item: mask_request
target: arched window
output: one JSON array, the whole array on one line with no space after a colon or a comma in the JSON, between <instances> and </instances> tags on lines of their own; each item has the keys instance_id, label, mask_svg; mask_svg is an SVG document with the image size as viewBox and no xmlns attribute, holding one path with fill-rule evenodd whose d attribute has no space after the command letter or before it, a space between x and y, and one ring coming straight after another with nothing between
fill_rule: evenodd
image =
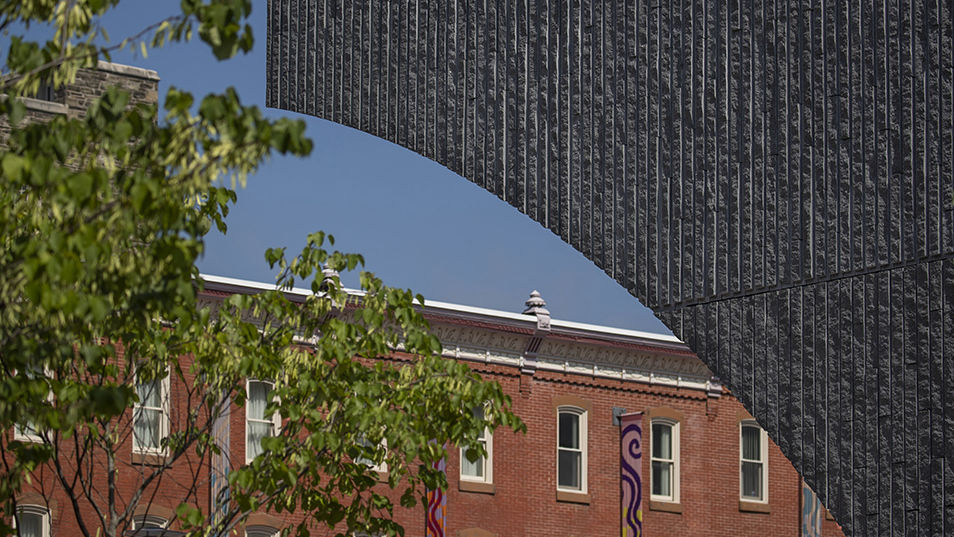
<instances>
[{"instance_id":1,"label":"arched window","mask_svg":"<svg viewBox=\"0 0 954 537\"><path fill-rule=\"evenodd\" d=\"M48 508L42 505L30 504L23 504L17 506L15 522L17 533L20 537L50 537L50 512Z\"/></svg>"},{"instance_id":2,"label":"arched window","mask_svg":"<svg viewBox=\"0 0 954 537\"><path fill-rule=\"evenodd\" d=\"M246 527L245 533L246 537L276 537L279 533L278 529L270 526L262 525L250 525Z\"/></svg>"},{"instance_id":3,"label":"arched window","mask_svg":"<svg viewBox=\"0 0 954 537\"><path fill-rule=\"evenodd\" d=\"M679 474L680 456L680 423L672 418L653 418L651 422L650 448L651 456L651 500L656 501L679 503L679 486L680 478Z\"/></svg>"},{"instance_id":4,"label":"arched window","mask_svg":"<svg viewBox=\"0 0 954 537\"><path fill-rule=\"evenodd\" d=\"M740 424L740 499L747 502L757 502L766 503L768 499L768 449L767 433L753 420L742 420Z\"/></svg>"},{"instance_id":5,"label":"arched window","mask_svg":"<svg viewBox=\"0 0 954 537\"><path fill-rule=\"evenodd\" d=\"M134 515L133 522L133 530L148 529L163 529L167 527L169 522L165 517L153 514Z\"/></svg>"},{"instance_id":6,"label":"arched window","mask_svg":"<svg viewBox=\"0 0 954 537\"><path fill-rule=\"evenodd\" d=\"M577 492L587 492L587 413L583 408L567 406L560 406L557 413L558 417L557 430L557 485L558 490Z\"/></svg>"}]
</instances>

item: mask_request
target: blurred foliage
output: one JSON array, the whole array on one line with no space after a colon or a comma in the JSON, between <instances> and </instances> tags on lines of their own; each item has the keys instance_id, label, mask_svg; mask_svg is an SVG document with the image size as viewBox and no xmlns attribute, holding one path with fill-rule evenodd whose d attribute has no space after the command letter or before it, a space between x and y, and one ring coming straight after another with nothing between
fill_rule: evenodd
<instances>
[{"instance_id":1,"label":"blurred foliage","mask_svg":"<svg viewBox=\"0 0 954 537\"><path fill-rule=\"evenodd\" d=\"M444 476L431 467L453 444L480 454L479 432L502 425L522 430L498 384L483 381L463 364L444 359L420 312L421 297L383 285L373 274L361 272L362 293L349 293L323 269L360 270L362 257L333 250L333 239L318 231L294 258L281 249L266 251L266 260L278 273L275 291L227 297L215 312L198 301L204 283L195 265L212 226L225 233L228 210L236 200L236 189L272 153L306 156L312 148L301 121L266 119L256 107L244 106L233 88L203 97L197 106L191 93L171 88L160 112L155 104L131 103L128 92L111 87L80 117L61 115L42 123L27 121L23 97L34 95L43 83L62 88L120 48L147 49L199 37L220 61L249 50L254 40L246 20L253 4L245 0L182 0L180 12L114 44L98 22L119 0L23 0L0 5L0 27L9 43L0 103L0 122L10 129L0 150L0 330L0 428L28 423L41 442L17 442L11 432L0 436L1 534L9 534L17 496L43 474L43 493L59 498L59 517L76 517L84 535L118 536L131 527L133 512L166 473L180 465L206 464L217 451L212 426L230 404L245 405L247 378L275 381L267 413L281 418L274 436L263 440L264 452L245 466L232 457L228 509L213 516L202 502L184 502L177 508L178 526L196 534L223 534L239 525L250 512L298 511L305 521L284 531L306 536L309 527L341 527L373 533L402 534L392 519L392 496L408 507L420 499L424 488L446 487ZM108 495L118 472L130 466L132 408L138 401L134 383L171 375L171 422L159 465L137 468L139 494ZM46 42L30 41L23 35L34 25L52 29ZM285 291L300 281L313 293L293 301ZM380 483L378 473L356 459L388 464L386 483ZM197 472L192 494L208 477L208 468ZM487 408L479 418L471 410L480 404Z\"/></svg>"}]
</instances>

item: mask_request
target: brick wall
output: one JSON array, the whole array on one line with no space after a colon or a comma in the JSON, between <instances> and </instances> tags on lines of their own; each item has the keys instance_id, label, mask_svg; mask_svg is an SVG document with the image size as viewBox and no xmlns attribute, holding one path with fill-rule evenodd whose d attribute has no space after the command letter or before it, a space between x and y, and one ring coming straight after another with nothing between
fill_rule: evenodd
<instances>
[{"instance_id":1,"label":"brick wall","mask_svg":"<svg viewBox=\"0 0 954 537\"><path fill-rule=\"evenodd\" d=\"M526 436L502 430L494 435L494 490L493 494L459 491L459 450L451 449L448 467L447 535L457 535L468 528L480 528L502 537L522 535L609 536L620 535L620 510L619 427L612 424L612 407L624 407L628 413L666 406L682 413L681 431L680 514L650 509L649 422L643 419L643 517L645 535L730 535L760 537L767 535L800 536L800 478L776 445L769 440L768 464L769 468L768 513L740 511L739 492L739 418L748 414L731 394L714 399L699 391L598 379L539 371L531 378L520 379L515 369L479 366L478 371L499 382L514 400L514 409L529 427ZM588 503L573 503L556 500L556 416L553 398L574 395L593 404L588 417ZM410 536L424 535L424 509L398 517ZM832 520L823 522L824 536L843 535ZM530 382L532 388L520 395L520 382Z\"/></svg>"}]
</instances>

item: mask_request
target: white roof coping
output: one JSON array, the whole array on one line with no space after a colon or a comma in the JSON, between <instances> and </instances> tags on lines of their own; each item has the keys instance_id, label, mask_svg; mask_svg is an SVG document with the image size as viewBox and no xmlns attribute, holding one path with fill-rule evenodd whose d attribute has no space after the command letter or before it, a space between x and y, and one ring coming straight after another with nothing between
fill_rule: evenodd
<instances>
[{"instance_id":1,"label":"white roof coping","mask_svg":"<svg viewBox=\"0 0 954 537\"><path fill-rule=\"evenodd\" d=\"M97 64L97 69L124 75L159 81L160 79L157 71L123 64L99 60Z\"/></svg>"},{"instance_id":2,"label":"white roof coping","mask_svg":"<svg viewBox=\"0 0 954 537\"><path fill-rule=\"evenodd\" d=\"M555 329L564 329L570 331L586 332L619 338L632 338L670 344L684 345L677 337L671 335L569 321L551 320L551 327ZM472 317L481 317L525 323L531 328L536 326L536 316L529 314L523 314L487 308L430 300L426 300L425 306L427 310L443 310L449 313ZM276 290L275 285L241 279L213 275L201 274L201 278L206 282L226 287L234 287L236 291L243 290ZM292 295L304 297L312 294L311 288L295 288L284 291ZM365 295L365 291L345 288L348 293L357 296Z\"/></svg>"}]
</instances>

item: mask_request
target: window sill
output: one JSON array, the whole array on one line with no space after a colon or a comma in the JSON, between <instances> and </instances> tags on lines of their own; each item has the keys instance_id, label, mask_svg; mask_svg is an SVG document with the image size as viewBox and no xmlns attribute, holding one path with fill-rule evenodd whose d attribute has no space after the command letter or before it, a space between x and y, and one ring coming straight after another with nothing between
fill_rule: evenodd
<instances>
[{"instance_id":1,"label":"window sill","mask_svg":"<svg viewBox=\"0 0 954 537\"><path fill-rule=\"evenodd\" d=\"M67 105L61 103L28 97L23 97L22 101L25 105L27 109L44 112L52 114L66 115L69 109Z\"/></svg>"},{"instance_id":2,"label":"window sill","mask_svg":"<svg viewBox=\"0 0 954 537\"><path fill-rule=\"evenodd\" d=\"M151 453L138 452L134 451L131 456L131 460L132 464L151 466L159 466L165 464L167 461L167 455Z\"/></svg>"},{"instance_id":3,"label":"window sill","mask_svg":"<svg viewBox=\"0 0 954 537\"><path fill-rule=\"evenodd\" d=\"M769 503L754 502L752 501L739 500L739 511L743 512L762 513L767 514L771 512Z\"/></svg>"},{"instance_id":4,"label":"window sill","mask_svg":"<svg viewBox=\"0 0 954 537\"><path fill-rule=\"evenodd\" d=\"M575 503L582 504L590 504L590 496L586 493L569 491L557 490L556 500L559 502Z\"/></svg>"},{"instance_id":5,"label":"window sill","mask_svg":"<svg viewBox=\"0 0 954 537\"><path fill-rule=\"evenodd\" d=\"M495 494L495 483L467 481L462 479L459 482L459 491L488 494Z\"/></svg>"},{"instance_id":6,"label":"window sill","mask_svg":"<svg viewBox=\"0 0 954 537\"><path fill-rule=\"evenodd\" d=\"M649 509L653 511L659 511L682 514L683 510L681 503L658 500L650 500Z\"/></svg>"}]
</instances>

